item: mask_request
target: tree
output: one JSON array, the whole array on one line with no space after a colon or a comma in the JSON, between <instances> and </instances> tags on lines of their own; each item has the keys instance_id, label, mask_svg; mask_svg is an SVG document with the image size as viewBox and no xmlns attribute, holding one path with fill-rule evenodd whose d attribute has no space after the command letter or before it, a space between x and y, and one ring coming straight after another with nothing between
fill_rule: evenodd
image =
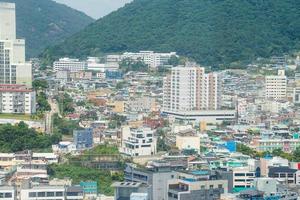
<instances>
[{"instance_id":1,"label":"tree","mask_svg":"<svg viewBox=\"0 0 300 200\"><path fill-rule=\"evenodd\" d=\"M0 128L0 151L3 152L14 152L26 150L42 150L50 148L52 144L56 144L57 143L61 140L61 136L59 134L49 135L42 134L31 128L29 128L27 124L23 122L18 123L20 124L13 125L9 124L1 125Z\"/></svg>"},{"instance_id":2,"label":"tree","mask_svg":"<svg viewBox=\"0 0 300 200\"><path fill-rule=\"evenodd\" d=\"M49 86L47 81L43 79L37 79L33 81L32 84L33 89L38 90L44 90L48 88Z\"/></svg>"}]
</instances>

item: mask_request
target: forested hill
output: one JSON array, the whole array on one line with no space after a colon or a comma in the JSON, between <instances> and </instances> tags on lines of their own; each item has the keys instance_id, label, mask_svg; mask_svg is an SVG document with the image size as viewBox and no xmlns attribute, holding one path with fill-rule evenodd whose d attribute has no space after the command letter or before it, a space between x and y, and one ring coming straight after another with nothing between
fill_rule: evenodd
<instances>
[{"instance_id":1,"label":"forested hill","mask_svg":"<svg viewBox=\"0 0 300 200\"><path fill-rule=\"evenodd\" d=\"M207 64L229 63L242 60L249 60L258 56L265 57L272 55L299 49L300 45L300 0L265 0L136 0L124 7L97 21L80 32L69 38L62 43L47 50L43 53L44 58L52 59L66 55L80 57L90 55L94 55L100 52L116 52L145 50L168 51L177 51L179 54L194 58L198 63Z\"/></svg>"},{"instance_id":2,"label":"forested hill","mask_svg":"<svg viewBox=\"0 0 300 200\"><path fill-rule=\"evenodd\" d=\"M6 2L16 3L17 29L17 37L26 39L26 51L27 57L37 56L42 50L48 46L56 44L63 41L66 38L81 30L94 21L93 19L83 13L61 4L55 2L51 0L0 0Z\"/></svg>"}]
</instances>

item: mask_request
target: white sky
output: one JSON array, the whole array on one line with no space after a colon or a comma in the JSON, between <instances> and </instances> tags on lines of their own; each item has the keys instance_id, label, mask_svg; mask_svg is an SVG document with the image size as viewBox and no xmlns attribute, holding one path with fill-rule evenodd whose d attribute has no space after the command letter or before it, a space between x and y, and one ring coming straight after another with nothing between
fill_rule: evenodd
<instances>
[{"instance_id":1,"label":"white sky","mask_svg":"<svg viewBox=\"0 0 300 200\"><path fill-rule=\"evenodd\" d=\"M104 16L117 9L132 1L133 0L54 0L60 3L63 3L71 7L84 12L88 15L96 19L97 19Z\"/></svg>"}]
</instances>

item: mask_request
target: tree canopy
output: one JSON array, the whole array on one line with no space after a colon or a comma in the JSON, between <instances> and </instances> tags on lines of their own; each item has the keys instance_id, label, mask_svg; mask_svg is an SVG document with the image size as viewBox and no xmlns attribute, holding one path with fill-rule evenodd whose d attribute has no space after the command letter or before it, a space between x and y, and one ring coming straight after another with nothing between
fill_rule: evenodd
<instances>
[{"instance_id":1,"label":"tree canopy","mask_svg":"<svg viewBox=\"0 0 300 200\"><path fill-rule=\"evenodd\" d=\"M51 136L39 133L33 129L28 127L28 125L23 122L18 123L20 124L14 125L9 124L1 125L0 126L0 152L14 152L26 150L43 150L51 147L51 145L59 142L61 138L60 134L55 134Z\"/></svg>"},{"instance_id":2,"label":"tree canopy","mask_svg":"<svg viewBox=\"0 0 300 200\"><path fill-rule=\"evenodd\" d=\"M218 0L136 0L117 11L105 16L78 33L67 39L62 43L43 51L43 57L52 60L62 56L86 57L103 53L112 53L129 51L150 50L161 52L175 51L179 54L193 59L202 65L218 65L222 66L238 62L238 67L258 57L269 57L273 55L278 55L299 49L300 43L300 23L299 19L300 15L300 1L296 0L228 0L224 1Z\"/></svg>"}]
</instances>

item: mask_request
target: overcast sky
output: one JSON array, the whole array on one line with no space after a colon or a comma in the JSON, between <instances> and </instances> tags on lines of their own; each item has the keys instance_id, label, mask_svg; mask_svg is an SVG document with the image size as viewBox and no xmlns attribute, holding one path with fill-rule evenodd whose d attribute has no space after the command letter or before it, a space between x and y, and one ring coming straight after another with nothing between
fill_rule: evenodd
<instances>
[{"instance_id":1,"label":"overcast sky","mask_svg":"<svg viewBox=\"0 0 300 200\"><path fill-rule=\"evenodd\" d=\"M67 5L71 7L84 12L88 15L96 19L97 19L108 14L113 11L123 6L127 3L131 2L133 0L55 0L55 1L66 4Z\"/></svg>"}]
</instances>

